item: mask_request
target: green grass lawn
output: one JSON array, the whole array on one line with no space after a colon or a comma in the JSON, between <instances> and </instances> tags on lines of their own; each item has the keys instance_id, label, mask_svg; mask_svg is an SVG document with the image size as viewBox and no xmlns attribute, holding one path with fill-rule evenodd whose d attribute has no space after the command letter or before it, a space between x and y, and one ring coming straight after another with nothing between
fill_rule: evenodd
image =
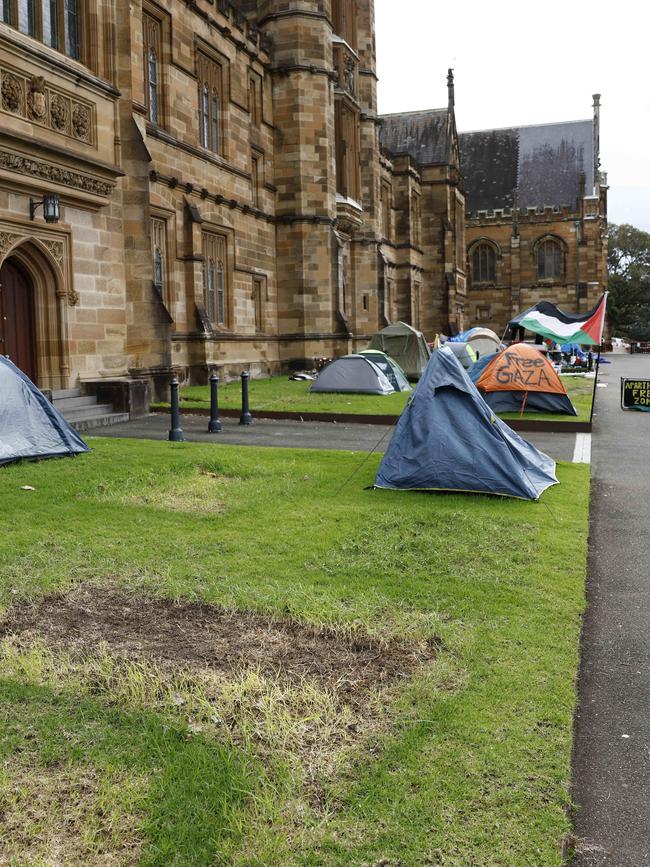
<instances>
[{"instance_id":1,"label":"green grass lawn","mask_svg":"<svg viewBox=\"0 0 650 867\"><path fill-rule=\"evenodd\" d=\"M286 376L250 380L249 390L251 411L279 411L387 415L400 415L405 405L410 393L397 393L385 396L330 394L309 394L310 382L290 381ZM593 388L593 380L580 377L564 377L563 381L578 413L578 417L540 413L525 413L524 418L531 418L564 421L589 421ZM191 386L181 389L182 407L209 409L210 399L209 386ZM219 405L225 409L239 409L241 405L241 385L238 380L219 386ZM518 418L517 413L504 413L503 418Z\"/></svg>"},{"instance_id":2,"label":"green grass lawn","mask_svg":"<svg viewBox=\"0 0 650 867\"><path fill-rule=\"evenodd\" d=\"M561 865L559 842L569 828L566 814L580 619L584 604L589 468L581 465L559 465L561 484L547 491L539 503L466 495L432 495L369 490L379 458L345 453L92 439L93 453L75 458L0 468L3 531L0 552L0 604L9 615L13 605L82 587L124 588L128 593L213 604L226 609L263 612L356 639L371 634L380 642L434 640L439 655L402 679L372 689L361 708L307 676L298 681L254 670L216 677L206 670L185 670L144 658L119 657L102 643L82 651L56 646L37 634L3 639L0 645L0 862L8 864L281 865Z\"/></svg>"}]
</instances>

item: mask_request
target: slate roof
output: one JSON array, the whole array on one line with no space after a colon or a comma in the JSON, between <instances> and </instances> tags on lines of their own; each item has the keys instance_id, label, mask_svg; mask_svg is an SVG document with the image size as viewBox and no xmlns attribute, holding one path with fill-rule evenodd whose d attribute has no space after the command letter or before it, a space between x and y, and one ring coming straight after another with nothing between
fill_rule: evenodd
<instances>
[{"instance_id":1,"label":"slate roof","mask_svg":"<svg viewBox=\"0 0 650 867\"><path fill-rule=\"evenodd\" d=\"M465 180L466 209L470 214L482 210L505 209L513 206L513 190L517 190L518 208L570 205L572 208L580 194L580 177L585 174L585 188L588 194L594 185L593 120L570 122L460 133L461 170Z\"/></svg>"},{"instance_id":2,"label":"slate roof","mask_svg":"<svg viewBox=\"0 0 650 867\"><path fill-rule=\"evenodd\" d=\"M391 155L409 154L419 165L445 164L449 162L451 142L448 107L426 111L392 114L382 116L382 125L380 129L380 142L383 149Z\"/></svg>"}]
</instances>

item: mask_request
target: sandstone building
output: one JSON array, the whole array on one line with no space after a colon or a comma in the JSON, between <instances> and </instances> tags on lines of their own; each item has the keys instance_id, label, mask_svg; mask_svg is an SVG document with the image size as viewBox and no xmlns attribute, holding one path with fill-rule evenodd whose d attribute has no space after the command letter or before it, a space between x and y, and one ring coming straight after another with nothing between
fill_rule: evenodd
<instances>
[{"instance_id":1,"label":"sandstone building","mask_svg":"<svg viewBox=\"0 0 650 867\"><path fill-rule=\"evenodd\" d=\"M384 324L401 319L420 327L429 336L473 323L479 306L482 321L496 323L518 296L525 299L526 267L512 250L525 250L523 223L543 225L544 213L510 219L507 201L469 198L471 236L466 237L462 141L455 130L453 78L449 75L446 106L433 112L378 117L373 0L0 0L0 351L11 356L43 389L115 383L133 383L146 383L151 394L163 394L174 371L185 381L203 382L215 366L226 376L246 369L262 375L361 347ZM604 199L589 199L595 175L587 173L581 215L557 233L567 245L564 261L573 281L570 225L581 219L579 293L599 279L589 257L598 246L588 221L595 206L601 219ZM496 263L493 281L467 280L477 241L482 237L477 211L486 211Z\"/></svg>"},{"instance_id":2,"label":"sandstone building","mask_svg":"<svg viewBox=\"0 0 650 867\"><path fill-rule=\"evenodd\" d=\"M0 146L0 254L2 258L3 349L45 389L104 380L143 378L162 389L173 370L194 381L203 381L211 367L268 374L291 362L349 351L389 321L403 317L430 331L435 328L439 291L456 278L448 239L461 229L462 198L452 201L452 229L440 231L450 205L445 197L428 191L409 159L398 154L393 164L380 150L376 94L373 0L266 0L262 2L113 0L3 0L0 33L0 106L3 122ZM455 135L452 105L441 120L450 139Z\"/></svg>"},{"instance_id":3,"label":"sandstone building","mask_svg":"<svg viewBox=\"0 0 650 867\"><path fill-rule=\"evenodd\" d=\"M607 286L607 178L600 169L599 146L600 96L595 95L592 120L465 133L459 135L460 159L454 147L449 153L438 110L385 117L381 135L384 147L394 153L407 154L413 168L423 173L440 172L432 182L440 184L445 176L458 184L456 198L459 206L465 201L464 219L457 218L455 280L449 273L449 285L455 287L447 305L438 280L432 280L439 305L426 325L437 330L456 333L467 325L484 325L502 334L512 316L543 299L551 300L568 312L585 312L594 306ZM442 253L446 241L438 240L438 250ZM434 274L428 262L427 277Z\"/></svg>"},{"instance_id":4,"label":"sandstone building","mask_svg":"<svg viewBox=\"0 0 650 867\"><path fill-rule=\"evenodd\" d=\"M460 136L462 169L467 192L467 231L468 312L472 323L488 326L502 333L511 317L543 299L551 300L567 312L585 312L594 307L607 286L607 177L600 169L599 142L600 95L594 95L594 115L591 120L465 133Z\"/></svg>"}]
</instances>

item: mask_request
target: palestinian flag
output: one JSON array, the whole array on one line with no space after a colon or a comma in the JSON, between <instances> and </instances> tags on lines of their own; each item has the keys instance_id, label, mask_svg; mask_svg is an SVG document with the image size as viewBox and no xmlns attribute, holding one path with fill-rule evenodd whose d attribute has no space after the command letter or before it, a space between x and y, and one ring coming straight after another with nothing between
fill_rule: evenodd
<instances>
[{"instance_id":1,"label":"palestinian flag","mask_svg":"<svg viewBox=\"0 0 650 867\"><path fill-rule=\"evenodd\" d=\"M551 303L546 301L542 301L515 317L509 324L510 329L523 328L561 344L569 343L601 345L605 318L607 293L604 293L595 308L584 314L567 314Z\"/></svg>"}]
</instances>

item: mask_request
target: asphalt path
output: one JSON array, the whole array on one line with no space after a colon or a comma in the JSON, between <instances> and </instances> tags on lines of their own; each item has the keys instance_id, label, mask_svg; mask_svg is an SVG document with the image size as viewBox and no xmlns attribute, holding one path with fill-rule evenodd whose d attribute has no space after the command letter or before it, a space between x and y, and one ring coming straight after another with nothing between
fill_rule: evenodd
<instances>
[{"instance_id":1,"label":"asphalt path","mask_svg":"<svg viewBox=\"0 0 650 867\"><path fill-rule=\"evenodd\" d=\"M181 418L185 440L192 442L299 448L332 449L356 452L385 451L394 431L394 426L362 424L259 419L249 426L241 426L237 419L222 418L223 430L220 434L207 434L208 417L186 415ZM167 440L170 424L170 414L154 414L144 418L108 427L93 429L83 436L127 437L158 440ZM589 442L589 435L580 435L578 441L574 433L527 433L522 435L555 460L572 461L576 455L576 443Z\"/></svg>"},{"instance_id":2,"label":"asphalt path","mask_svg":"<svg viewBox=\"0 0 650 867\"><path fill-rule=\"evenodd\" d=\"M576 849L575 867L650 867L650 570L647 563L650 550L650 414L620 409L620 376L650 379L650 355L609 355L613 363L601 369L604 388L598 389L593 439L591 523L586 615L584 621L573 761Z\"/></svg>"}]
</instances>

